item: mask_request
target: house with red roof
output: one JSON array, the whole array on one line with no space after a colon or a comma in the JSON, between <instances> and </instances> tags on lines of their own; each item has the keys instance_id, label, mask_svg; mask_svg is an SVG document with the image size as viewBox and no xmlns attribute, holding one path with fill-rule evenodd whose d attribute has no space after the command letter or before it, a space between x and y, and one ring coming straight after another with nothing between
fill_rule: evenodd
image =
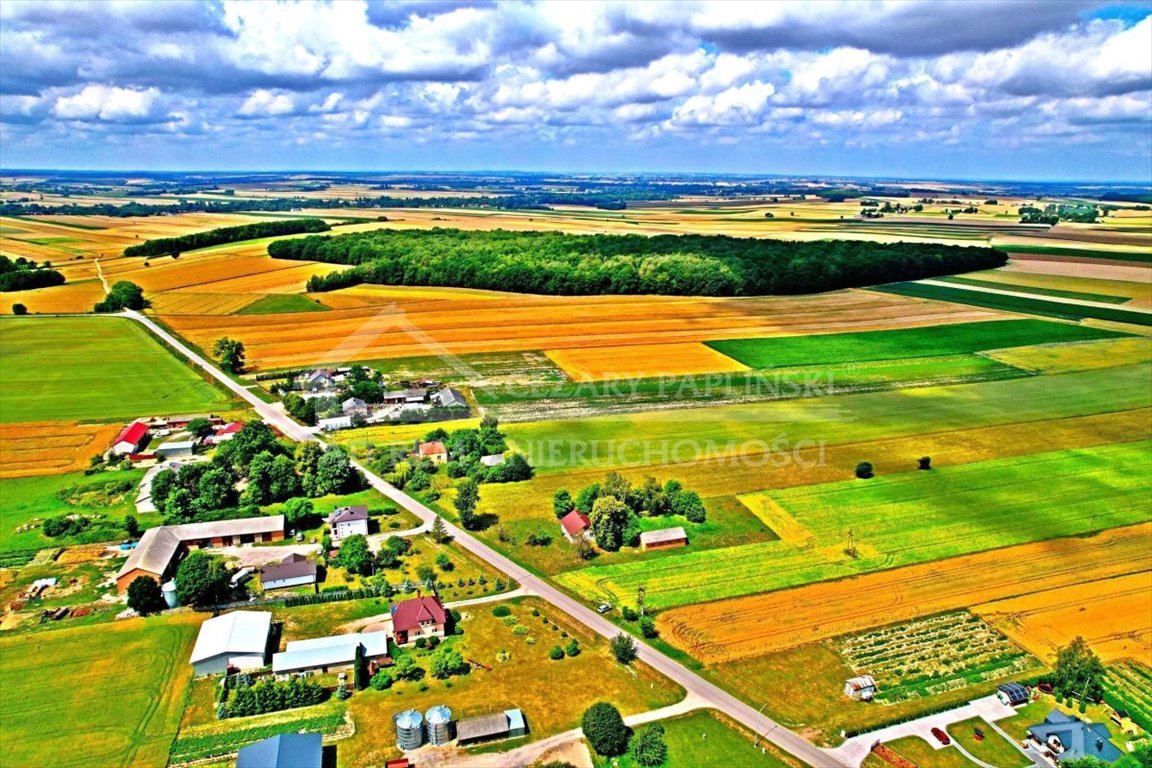
<instances>
[{"instance_id":1,"label":"house with red roof","mask_svg":"<svg viewBox=\"0 0 1152 768\"><path fill-rule=\"evenodd\" d=\"M577 510L573 510L560 519L560 525L565 538L571 541L575 541L577 537L583 538L587 538L591 535L590 520L588 517Z\"/></svg>"},{"instance_id":2,"label":"house with red roof","mask_svg":"<svg viewBox=\"0 0 1152 768\"><path fill-rule=\"evenodd\" d=\"M245 423L238 421L232 421L225 425L218 428L214 433L207 438L207 442L218 444L231 440L243 427Z\"/></svg>"},{"instance_id":3,"label":"house with red roof","mask_svg":"<svg viewBox=\"0 0 1152 768\"><path fill-rule=\"evenodd\" d=\"M422 637L427 638L432 637L445 638L448 619L448 613L438 597L434 596L421 596L396 603L391 607L392 621L392 629L397 645L407 645Z\"/></svg>"},{"instance_id":4,"label":"house with red roof","mask_svg":"<svg viewBox=\"0 0 1152 768\"><path fill-rule=\"evenodd\" d=\"M148 425L141 421L135 421L123 430L114 441L111 447L112 454L124 456L139 453L139 448L146 440L148 436Z\"/></svg>"},{"instance_id":5,"label":"house with red roof","mask_svg":"<svg viewBox=\"0 0 1152 768\"><path fill-rule=\"evenodd\" d=\"M443 442L437 441L419 443L418 454L421 458L429 458L433 463L440 464L448 463L448 452Z\"/></svg>"}]
</instances>

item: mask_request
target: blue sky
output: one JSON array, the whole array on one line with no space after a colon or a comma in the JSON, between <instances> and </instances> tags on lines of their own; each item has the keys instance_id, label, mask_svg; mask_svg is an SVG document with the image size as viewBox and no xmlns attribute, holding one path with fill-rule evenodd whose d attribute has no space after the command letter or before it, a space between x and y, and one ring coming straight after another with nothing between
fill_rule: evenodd
<instances>
[{"instance_id":1,"label":"blue sky","mask_svg":"<svg viewBox=\"0 0 1152 768\"><path fill-rule=\"evenodd\" d=\"M762 2L694 0L660 3L455 1L299 3L293 2L29 2L6 0L0 6L0 161L4 168L440 170L674 171L975 178L1152 180L1152 3L1008 0Z\"/></svg>"}]
</instances>

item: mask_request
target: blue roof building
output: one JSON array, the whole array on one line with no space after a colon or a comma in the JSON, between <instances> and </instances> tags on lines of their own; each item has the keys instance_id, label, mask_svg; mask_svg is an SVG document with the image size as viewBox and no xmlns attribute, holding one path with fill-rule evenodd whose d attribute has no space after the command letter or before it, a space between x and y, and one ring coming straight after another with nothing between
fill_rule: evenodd
<instances>
[{"instance_id":1,"label":"blue roof building","mask_svg":"<svg viewBox=\"0 0 1152 768\"><path fill-rule=\"evenodd\" d=\"M1110 742L1111 735L1107 726L1100 723L1087 723L1074 716L1067 715L1057 710L1053 710L1042 723L1031 726L1028 730L1029 735L1036 744L1053 752L1059 762L1091 756L1110 763L1120 758L1124 753Z\"/></svg>"},{"instance_id":2,"label":"blue roof building","mask_svg":"<svg viewBox=\"0 0 1152 768\"><path fill-rule=\"evenodd\" d=\"M235 768L322 768L322 735L318 733L297 733L274 736L240 749Z\"/></svg>"}]
</instances>

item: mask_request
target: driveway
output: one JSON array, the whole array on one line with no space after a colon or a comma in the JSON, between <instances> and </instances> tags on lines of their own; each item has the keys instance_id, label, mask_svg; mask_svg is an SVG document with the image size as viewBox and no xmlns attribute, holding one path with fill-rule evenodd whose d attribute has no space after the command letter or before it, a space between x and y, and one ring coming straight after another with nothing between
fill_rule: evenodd
<instances>
[{"instance_id":1,"label":"driveway","mask_svg":"<svg viewBox=\"0 0 1152 768\"><path fill-rule=\"evenodd\" d=\"M158 473L165 470L177 470L184 464L196 463L209 460L207 456L195 456L181 461L171 461L156 464L148 469L141 481L135 502L136 512L142 514L154 513L158 511L151 499L151 488L153 480Z\"/></svg>"},{"instance_id":2,"label":"driveway","mask_svg":"<svg viewBox=\"0 0 1152 768\"><path fill-rule=\"evenodd\" d=\"M876 743L884 743L908 736L920 737L935 749L945 748L931 733L933 728L944 730L952 724L976 717L982 718L989 723L1015 715L1016 710L1001 703L995 694L970 702L955 709L899 724L850 738L837 748L825 751L845 765L858 768ZM981 765L978 761L965 753L968 758ZM860 706L876 706L862 703Z\"/></svg>"}]
</instances>

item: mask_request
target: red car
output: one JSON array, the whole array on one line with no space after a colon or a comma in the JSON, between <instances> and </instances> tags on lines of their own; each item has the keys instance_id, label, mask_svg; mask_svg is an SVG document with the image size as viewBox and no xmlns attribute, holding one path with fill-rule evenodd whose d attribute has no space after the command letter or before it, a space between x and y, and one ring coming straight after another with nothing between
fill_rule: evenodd
<instances>
[{"instance_id":1,"label":"red car","mask_svg":"<svg viewBox=\"0 0 1152 768\"><path fill-rule=\"evenodd\" d=\"M937 727L931 729L932 735L943 745L949 745L951 742L950 738L945 731Z\"/></svg>"}]
</instances>

